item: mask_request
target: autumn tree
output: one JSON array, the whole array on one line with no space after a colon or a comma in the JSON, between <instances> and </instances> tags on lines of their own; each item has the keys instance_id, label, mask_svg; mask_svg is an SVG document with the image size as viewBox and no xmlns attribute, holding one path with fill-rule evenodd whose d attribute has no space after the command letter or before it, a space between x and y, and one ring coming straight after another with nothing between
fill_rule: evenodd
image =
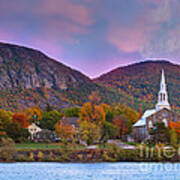
<instances>
[{"instance_id":1,"label":"autumn tree","mask_svg":"<svg viewBox=\"0 0 180 180\"><path fill-rule=\"evenodd\" d=\"M6 111L2 109L0 109L0 120L3 127L7 124L11 123L12 121L12 113L8 111Z\"/></svg>"},{"instance_id":2,"label":"autumn tree","mask_svg":"<svg viewBox=\"0 0 180 180\"><path fill-rule=\"evenodd\" d=\"M0 136L5 136L6 134L6 128L8 124L12 123L12 113L8 111L6 111L2 109L0 109Z\"/></svg>"},{"instance_id":3,"label":"autumn tree","mask_svg":"<svg viewBox=\"0 0 180 180\"><path fill-rule=\"evenodd\" d=\"M130 121L129 121L125 115L119 115L118 117L117 115L114 119L114 124L117 129L118 133L117 132L118 138L121 138L129 132L131 131L132 125Z\"/></svg>"},{"instance_id":4,"label":"autumn tree","mask_svg":"<svg viewBox=\"0 0 180 180\"><path fill-rule=\"evenodd\" d=\"M87 145L90 145L96 142L99 142L101 138L101 127L99 126L93 122L87 121L85 121L79 125L81 125L82 134L81 132L82 138L85 142L86 140Z\"/></svg>"},{"instance_id":5,"label":"autumn tree","mask_svg":"<svg viewBox=\"0 0 180 180\"><path fill-rule=\"evenodd\" d=\"M65 123L61 121L58 121L55 125L55 131L60 138L61 138L62 142L67 143L68 138L69 139L73 139L75 134L75 130L73 126Z\"/></svg>"},{"instance_id":6,"label":"autumn tree","mask_svg":"<svg viewBox=\"0 0 180 180\"><path fill-rule=\"evenodd\" d=\"M116 115L122 115L126 116L127 120L132 122L132 124L136 123L137 122L139 118L139 114L134 110L129 107L128 107L124 105L119 105L115 107L114 110Z\"/></svg>"},{"instance_id":7,"label":"autumn tree","mask_svg":"<svg viewBox=\"0 0 180 180\"><path fill-rule=\"evenodd\" d=\"M40 109L36 106L32 108L27 108L26 111L25 111L28 122L31 123L40 124L40 120L42 119L42 113Z\"/></svg>"},{"instance_id":8,"label":"autumn tree","mask_svg":"<svg viewBox=\"0 0 180 180\"><path fill-rule=\"evenodd\" d=\"M132 130L132 126L139 118L139 114L134 110L124 105L123 105L119 104L121 105L115 106L108 111L106 117L111 121L109 122L113 122L115 126L118 130L118 138L122 138L124 135L129 134L130 134Z\"/></svg>"},{"instance_id":9,"label":"autumn tree","mask_svg":"<svg viewBox=\"0 0 180 180\"><path fill-rule=\"evenodd\" d=\"M16 122L20 124L22 128L27 128L29 124L26 117L25 113L15 113L14 115L13 113L12 120L14 123Z\"/></svg>"},{"instance_id":10,"label":"autumn tree","mask_svg":"<svg viewBox=\"0 0 180 180\"><path fill-rule=\"evenodd\" d=\"M176 122L171 121L171 122L168 123L168 125L169 127L174 129L178 137L180 138L180 121Z\"/></svg>"},{"instance_id":11,"label":"autumn tree","mask_svg":"<svg viewBox=\"0 0 180 180\"><path fill-rule=\"evenodd\" d=\"M1 128L3 132L3 134L7 134L5 135L11 138L16 142L20 142L25 139L27 139L28 135L28 131L24 128L25 124L24 117L22 117L16 114L13 115L11 112L0 109L0 120Z\"/></svg>"},{"instance_id":12,"label":"autumn tree","mask_svg":"<svg viewBox=\"0 0 180 180\"><path fill-rule=\"evenodd\" d=\"M95 105L94 106L94 107L88 102L89 103L85 103L82 107L80 111L79 123L81 124L82 123L85 121L86 121L97 124L97 125L102 126L104 121L105 121L105 117L106 115L104 111L103 107Z\"/></svg>"},{"instance_id":13,"label":"autumn tree","mask_svg":"<svg viewBox=\"0 0 180 180\"><path fill-rule=\"evenodd\" d=\"M5 136L6 133L5 133L3 125L2 120L0 120L0 137Z\"/></svg>"},{"instance_id":14,"label":"autumn tree","mask_svg":"<svg viewBox=\"0 0 180 180\"><path fill-rule=\"evenodd\" d=\"M99 101L100 103L100 98L97 92L92 92L92 93L89 97L89 102L85 103L81 108L79 115L79 119L78 122L81 130L82 136L83 139L86 140L87 144L94 144L92 143L97 142L101 139L102 133L102 128L105 121L106 115L106 114L104 110L104 106L98 105Z\"/></svg>"},{"instance_id":15,"label":"autumn tree","mask_svg":"<svg viewBox=\"0 0 180 180\"><path fill-rule=\"evenodd\" d=\"M114 109L108 105L104 103L103 102L100 106L102 107L105 113L105 120L103 124L102 131L102 135L101 140L105 142L106 141L109 139L113 139L117 137L118 130L116 126L115 126L113 122L114 114Z\"/></svg>"}]
</instances>

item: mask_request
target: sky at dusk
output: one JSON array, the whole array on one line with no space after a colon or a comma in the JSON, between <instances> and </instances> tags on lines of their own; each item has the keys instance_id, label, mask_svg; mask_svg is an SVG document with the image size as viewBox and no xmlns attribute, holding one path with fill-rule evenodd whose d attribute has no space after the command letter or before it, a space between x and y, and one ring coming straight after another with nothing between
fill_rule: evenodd
<instances>
[{"instance_id":1,"label":"sky at dusk","mask_svg":"<svg viewBox=\"0 0 180 180\"><path fill-rule=\"evenodd\" d=\"M47 55L56 59L63 63L76 69L91 77L95 77L116 67L125 65L131 63L138 62L147 58L167 58L176 63L180 64L180 0L0 0L0 41L22 45L43 51Z\"/></svg>"}]
</instances>

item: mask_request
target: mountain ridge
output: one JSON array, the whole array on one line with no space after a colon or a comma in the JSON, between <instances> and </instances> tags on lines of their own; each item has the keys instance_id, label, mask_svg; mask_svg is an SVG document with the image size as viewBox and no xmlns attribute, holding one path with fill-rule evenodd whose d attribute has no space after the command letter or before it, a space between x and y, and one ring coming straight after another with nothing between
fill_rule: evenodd
<instances>
[{"instance_id":1,"label":"mountain ridge","mask_svg":"<svg viewBox=\"0 0 180 180\"><path fill-rule=\"evenodd\" d=\"M180 102L179 104L180 95L179 91L180 87L180 65L171 63L172 62L166 61L145 61L143 62L137 63L123 67L121 67L114 69L108 73L107 73L103 75L98 78L94 79L94 82L107 86L112 88L119 89L124 92L134 97L139 98L145 102L151 102L154 106L157 101L157 95L159 91L161 72L162 69L164 69L165 73L168 91L170 97L170 101L171 105L175 105L179 110L180 106Z\"/></svg>"},{"instance_id":2,"label":"mountain ridge","mask_svg":"<svg viewBox=\"0 0 180 180\"><path fill-rule=\"evenodd\" d=\"M91 80L91 79L80 72L69 67L60 62L48 57L39 51L33 49L15 45L4 43L0 43L0 97L1 99L0 103L0 107L6 109L12 109L14 110L19 109L23 109L30 106L38 105L42 108L47 103L58 108L76 105L81 105L88 100L88 95L93 91L99 91L103 102L109 103L113 103L117 102L126 103L130 106L133 104L138 104L134 101L138 101L122 92L117 92L113 89L108 88L100 86Z\"/></svg>"},{"instance_id":3,"label":"mountain ridge","mask_svg":"<svg viewBox=\"0 0 180 180\"><path fill-rule=\"evenodd\" d=\"M123 78L129 81L133 77L136 72L144 63L147 64L147 62L142 63L138 63L124 67L120 67L117 69L123 69L123 73L117 74L117 78L112 77L103 80L106 75L103 75L99 78L91 80L89 77L78 71L54 59L49 57L40 51L34 49L7 43L0 43L0 99L1 97L0 107L9 110L24 109L24 108L36 105L43 107L48 103L56 108L67 107L77 105L81 105L88 100L88 95L93 91L99 91L102 101L108 104L119 103L129 106L137 110L140 108L144 109L152 107L154 102L148 101L135 93L127 90L127 83L122 84L125 88L117 86L116 85L120 78L123 82ZM116 73L117 70L113 70L107 74L107 75ZM127 75L132 73L132 77ZM130 86L134 85L129 82ZM174 75L176 71L172 71ZM158 87L154 87L156 91ZM156 62L150 62L154 64ZM157 80L156 83L159 86Z\"/></svg>"},{"instance_id":4,"label":"mountain ridge","mask_svg":"<svg viewBox=\"0 0 180 180\"><path fill-rule=\"evenodd\" d=\"M98 76L94 78L91 79L94 80L101 78L102 76L106 76L105 75L121 69L130 68L135 66L144 64L149 63L163 63L172 64L176 66L176 65L180 65L176 63L175 63L170 60L162 60L164 59L160 60L156 60L158 61L153 60L149 59L151 60L145 59L147 60L138 61L140 62L130 63L131 64L121 66L114 68L111 70L107 72L103 73Z\"/></svg>"}]
</instances>

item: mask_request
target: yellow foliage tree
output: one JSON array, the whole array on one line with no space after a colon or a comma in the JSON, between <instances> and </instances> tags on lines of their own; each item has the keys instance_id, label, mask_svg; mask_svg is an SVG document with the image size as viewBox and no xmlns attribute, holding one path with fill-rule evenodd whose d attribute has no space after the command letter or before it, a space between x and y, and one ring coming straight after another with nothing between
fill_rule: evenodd
<instances>
[{"instance_id":1,"label":"yellow foliage tree","mask_svg":"<svg viewBox=\"0 0 180 180\"><path fill-rule=\"evenodd\" d=\"M7 125L11 123L12 123L12 116L13 114L11 112L3 110L4 109L0 109L0 119L1 129L2 129Z\"/></svg>"},{"instance_id":2,"label":"yellow foliage tree","mask_svg":"<svg viewBox=\"0 0 180 180\"><path fill-rule=\"evenodd\" d=\"M106 116L105 109L109 109L107 108L109 107L104 104L99 105L99 106L95 104L95 100L90 99L92 100L92 102L88 102L84 104L81 108L79 115L79 119L78 121L81 131L82 139L84 139L87 143L88 144L92 144L95 142L99 142L99 141L101 138L102 132L102 128L104 123L106 119Z\"/></svg>"},{"instance_id":3,"label":"yellow foliage tree","mask_svg":"<svg viewBox=\"0 0 180 180\"><path fill-rule=\"evenodd\" d=\"M96 142L100 142L99 141L101 137L101 127L100 127L96 124L92 122L86 121L82 122L81 122L80 126L81 124L82 134L82 139L85 140L88 145L92 144Z\"/></svg>"},{"instance_id":4,"label":"yellow foliage tree","mask_svg":"<svg viewBox=\"0 0 180 180\"><path fill-rule=\"evenodd\" d=\"M79 114L80 116L78 121L80 124L85 121L97 124L97 125L101 126L105 120L105 116L106 116L103 106L99 106L95 105L93 106L88 102L84 104L81 109Z\"/></svg>"},{"instance_id":5,"label":"yellow foliage tree","mask_svg":"<svg viewBox=\"0 0 180 180\"><path fill-rule=\"evenodd\" d=\"M33 123L37 123L37 125L42 118L42 113L40 109L36 106L32 108L27 108L26 111L25 111L28 122Z\"/></svg>"}]
</instances>

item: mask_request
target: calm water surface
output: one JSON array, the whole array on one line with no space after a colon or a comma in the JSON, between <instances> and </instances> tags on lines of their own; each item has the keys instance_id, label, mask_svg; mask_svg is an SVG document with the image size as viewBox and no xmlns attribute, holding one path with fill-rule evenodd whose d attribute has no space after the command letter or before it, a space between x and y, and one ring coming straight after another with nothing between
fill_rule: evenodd
<instances>
[{"instance_id":1,"label":"calm water surface","mask_svg":"<svg viewBox=\"0 0 180 180\"><path fill-rule=\"evenodd\" d=\"M159 163L96 163L92 164L70 163L21 163L7 164L3 163L5 164L0 164L0 180L180 180L180 164L172 164L168 163L164 164Z\"/></svg>"}]
</instances>

